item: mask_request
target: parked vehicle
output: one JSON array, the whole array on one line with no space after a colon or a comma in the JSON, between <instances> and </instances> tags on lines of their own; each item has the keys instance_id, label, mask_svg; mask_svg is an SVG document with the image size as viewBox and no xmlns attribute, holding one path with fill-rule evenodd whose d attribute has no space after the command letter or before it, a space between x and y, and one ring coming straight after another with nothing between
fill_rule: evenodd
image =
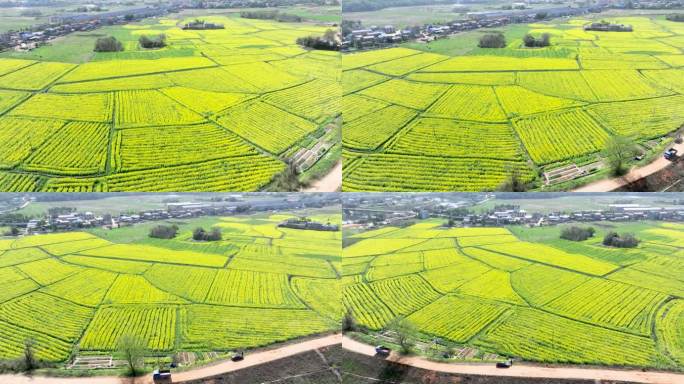
<instances>
[{"instance_id":1,"label":"parked vehicle","mask_svg":"<svg viewBox=\"0 0 684 384\"><path fill-rule=\"evenodd\" d=\"M170 370L166 369L158 369L153 372L153 380L154 384L163 384L172 383L172 379Z\"/></svg>"},{"instance_id":2,"label":"parked vehicle","mask_svg":"<svg viewBox=\"0 0 684 384\"><path fill-rule=\"evenodd\" d=\"M674 161L678 159L678 154L677 156L678 151L676 149L673 148L667 149L664 154L664 158L671 161Z\"/></svg>"},{"instance_id":3,"label":"parked vehicle","mask_svg":"<svg viewBox=\"0 0 684 384\"><path fill-rule=\"evenodd\" d=\"M232 355L231 360L234 362L236 362L244 360L244 351L237 351Z\"/></svg>"},{"instance_id":4,"label":"parked vehicle","mask_svg":"<svg viewBox=\"0 0 684 384\"><path fill-rule=\"evenodd\" d=\"M513 363L512 359L508 359L508 360L497 362L496 365L497 368L510 368L513 364Z\"/></svg>"},{"instance_id":5,"label":"parked vehicle","mask_svg":"<svg viewBox=\"0 0 684 384\"><path fill-rule=\"evenodd\" d=\"M380 345L378 346L376 346L375 349L376 355L383 356L389 356L391 352L391 349L387 347Z\"/></svg>"}]
</instances>

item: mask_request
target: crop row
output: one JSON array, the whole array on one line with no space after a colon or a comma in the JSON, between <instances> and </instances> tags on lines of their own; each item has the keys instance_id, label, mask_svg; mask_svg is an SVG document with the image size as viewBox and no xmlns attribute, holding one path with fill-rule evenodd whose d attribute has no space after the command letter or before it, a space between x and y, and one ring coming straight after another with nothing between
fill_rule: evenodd
<instances>
[{"instance_id":1,"label":"crop row","mask_svg":"<svg viewBox=\"0 0 684 384\"><path fill-rule=\"evenodd\" d=\"M287 276L283 274L237 270L219 270L207 296L207 302L215 304L266 307L300 308L304 307L290 288Z\"/></svg>"},{"instance_id":2,"label":"crop row","mask_svg":"<svg viewBox=\"0 0 684 384\"><path fill-rule=\"evenodd\" d=\"M501 315L507 307L503 305L496 304L455 296L444 296L412 314L407 319L423 332L447 339L456 342L464 343L477 334L481 329Z\"/></svg>"},{"instance_id":3,"label":"crop row","mask_svg":"<svg viewBox=\"0 0 684 384\"><path fill-rule=\"evenodd\" d=\"M653 291L617 282L600 279L590 279L574 289L550 302L545 306L553 311L571 317L597 324L623 329L644 335L650 335L652 326L652 320L659 305L666 299L667 295Z\"/></svg>"},{"instance_id":4,"label":"crop row","mask_svg":"<svg viewBox=\"0 0 684 384\"><path fill-rule=\"evenodd\" d=\"M256 154L256 150L237 136L212 124L198 124L200 125L170 126L162 129L156 128L142 128L118 130L114 139L112 151L112 167L120 171L127 171L168 166L172 164L182 164L195 163L229 157L251 155ZM202 140L196 140L199 136Z\"/></svg>"},{"instance_id":5,"label":"crop row","mask_svg":"<svg viewBox=\"0 0 684 384\"><path fill-rule=\"evenodd\" d=\"M388 152L394 152L406 154L463 157L502 159L516 160L521 159L521 148L510 125L506 124L493 124L445 119L418 118L389 146Z\"/></svg>"},{"instance_id":6,"label":"crop row","mask_svg":"<svg viewBox=\"0 0 684 384\"><path fill-rule=\"evenodd\" d=\"M344 174L343 185L343 191L478 191L495 189L503 183L514 170L518 172L522 180L531 180L533 176L532 172L524 163L519 162L485 159L445 158L410 156L391 154L377 154L366 156L351 170Z\"/></svg>"},{"instance_id":7,"label":"crop row","mask_svg":"<svg viewBox=\"0 0 684 384\"><path fill-rule=\"evenodd\" d=\"M528 152L533 161L540 164L544 164L575 157L594 152L604 148L608 135L599 124L582 110L572 110L556 113L548 113L517 119L513 124Z\"/></svg>"}]
</instances>

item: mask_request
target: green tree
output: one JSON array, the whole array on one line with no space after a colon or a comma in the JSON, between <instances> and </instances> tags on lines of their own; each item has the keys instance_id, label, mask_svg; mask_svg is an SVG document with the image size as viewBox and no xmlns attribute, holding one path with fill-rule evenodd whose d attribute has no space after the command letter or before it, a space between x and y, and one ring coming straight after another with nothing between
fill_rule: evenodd
<instances>
[{"instance_id":1,"label":"green tree","mask_svg":"<svg viewBox=\"0 0 684 384\"><path fill-rule=\"evenodd\" d=\"M97 52L118 52L124 50L123 46L114 36L108 36L110 37L98 38L96 41L94 51Z\"/></svg>"},{"instance_id":2,"label":"green tree","mask_svg":"<svg viewBox=\"0 0 684 384\"><path fill-rule=\"evenodd\" d=\"M501 33L490 33L482 36L479 41L478 47L483 48L504 48L506 45L506 41L505 36Z\"/></svg>"},{"instance_id":3,"label":"green tree","mask_svg":"<svg viewBox=\"0 0 684 384\"><path fill-rule=\"evenodd\" d=\"M613 175L618 176L624 175L627 171L627 162L635 155L635 147L633 141L628 137L619 135L615 135L608 138L605 145L604 155Z\"/></svg>"},{"instance_id":4,"label":"green tree","mask_svg":"<svg viewBox=\"0 0 684 384\"><path fill-rule=\"evenodd\" d=\"M510 168L508 172L509 174L508 178L497 188L498 191L507 192L524 192L528 189L528 185L522 178L520 172L517 168Z\"/></svg>"},{"instance_id":5,"label":"green tree","mask_svg":"<svg viewBox=\"0 0 684 384\"><path fill-rule=\"evenodd\" d=\"M357 327L357 323L355 318L352 312L348 309L344 316L342 320L342 328L343 332L350 332L355 331Z\"/></svg>"},{"instance_id":6,"label":"green tree","mask_svg":"<svg viewBox=\"0 0 684 384\"><path fill-rule=\"evenodd\" d=\"M129 372L128 372L132 377L138 374L142 368L146 351L144 342L140 337L127 333L118 338L117 348L117 352L122 359L126 361Z\"/></svg>"},{"instance_id":7,"label":"green tree","mask_svg":"<svg viewBox=\"0 0 684 384\"><path fill-rule=\"evenodd\" d=\"M299 173L296 166L293 162L289 162L285 170L280 173L276 175L272 183L267 190L274 192L276 191L281 192L295 192L300 190L304 186L299 179Z\"/></svg>"},{"instance_id":8,"label":"green tree","mask_svg":"<svg viewBox=\"0 0 684 384\"><path fill-rule=\"evenodd\" d=\"M403 354L410 354L415 344L415 335L417 331L414 325L404 318L396 318L386 326L386 329L394 333L397 341L400 347L400 352Z\"/></svg>"},{"instance_id":9,"label":"green tree","mask_svg":"<svg viewBox=\"0 0 684 384\"><path fill-rule=\"evenodd\" d=\"M24 340L24 357L23 355L24 369L27 371L31 371L37 368L37 363L35 357L34 350L35 344L35 340L31 339L32 338L28 338Z\"/></svg>"}]
</instances>

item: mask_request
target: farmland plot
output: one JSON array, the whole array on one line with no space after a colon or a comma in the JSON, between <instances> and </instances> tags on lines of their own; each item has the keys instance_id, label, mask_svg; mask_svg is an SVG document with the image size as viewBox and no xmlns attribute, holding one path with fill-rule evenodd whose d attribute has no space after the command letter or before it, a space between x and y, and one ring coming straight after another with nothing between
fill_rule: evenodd
<instances>
[{"instance_id":1,"label":"farmland plot","mask_svg":"<svg viewBox=\"0 0 684 384\"><path fill-rule=\"evenodd\" d=\"M553 310L571 317L589 321L593 323L626 329L633 332L646 335L650 334L652 326L651 322L659 305L668 297L664 294L624 284L598 279L591 279L562 296L548 303L547 307Z\"/></svg>"},{"instance_id":2,"label":"farmland plot","mask_svg":"<svg viewBox=\"0 0 684 384\"><path fill-rule=\"evenodd\" d=\"M84 335L80 346L86 350L115 350L118 338L127 333L141 338L145 343L147 348L155 351L172 349L174 345L177 316L177 308L170 306L131 306L127 307L102 307L96 314Z\"/></svg>"},{"instance_id":3,"label":"farmland plot","mask_svg":"<svg viewBox=\"0 0 684 384\"><path fill-rule=\"evenodd\" d=\"M513 124L530 156L536 162L542 164L574 157L597 151L602 147L609 136L597 122L580 109L554 113L548 113L516 119Z\"/></svg>"},{"instance_id":4,"label":"farmland plot","mask_svg":"<svg viewBox=\"0 0 684 384\"><path fill-rule=\"evenodd\" d=\"M4 75L36 63L35 61L27 60L6 59L2 58L4 59L0 59L0 75Z\"/></svg>"},{"instance_id":5,"label":"farmland plot","mask_svg":"<svg viewBox=\"0 0 684 384\"><path fill-rule=\"evenodd\" d=\"M284 309L244 308L198 305L193 305L181 310L181 319L185 322L181 324L182 338L181 348L185 350L232 350L238 348L258 347L302 336L326 331L335 326L331 321L311 311Z\"/></svg>"},{"instance_id":6,"label":"farmland plot","mask_svg":"<svg viewBox=\"0 0 684 384\"><path fill-rule=\"evenodd\" d=\"M534 23L528 25L530 33L551 35L551 46L540 49L523 49L521 39L515 39L502 49L471 48L466 54L453 56L425 66L439 49L410 44L417 49L395 48L342 55L348 81L344 82L345 106L343 112L345 139L344 191L479 191L503 188L506 179L488 159L497 158L501 150L482 150L481 147L497 147L501 144L484 125L472 125L462 134L461 130L434 129L434 133L403 130L383 147L363 147L345 137L358 129L354 122L361 116L372 116L380 108L363 102L362 96L417 110L416 128L428 117L444 118L443 127L462 128L465 121L506 123L515 127L515 134L511 139L526 148L517 159L540 167L539 172L564 166L587 165L591 159L602 161L609 137L616 135L626 136L638 143L662 137L677 130L684 121L680 68L683 56L680 51L682 32L671 25L663 28L661 19L646 17L621 17L620 22L634 26L634 32L619 35L583 30L589 18L559 21L553 25ZM551 181L528 172L524 163L512 164L504 165L509 175L517 170L530 188L538 188ZM378 116L371 129L366 130L366 141L385 142L388 134L379 127L390 127L392 117ZM587 174L604 173L606 162L585 173L554 180L554 188L563 189L577 186ZM402 163L402 180L394 180L394 163ZM470 147L471 139L480 137L482 145ZM471 172L470 166L489 169L484 173ZM459 159L443 159L451 156L468 158L468 166ZM504 156L497 160L510 159L508 152ZM466 178L471 182L464 186L462 178Z\"/></svg>"},{"instance_id":7,"label":"farmland plot","mask_svg":"<svg viewBox=\"0 0 684 384\"><path fill-rule=\"evenodd\" d=\"M406 107L421 110L426 108L436 100L448 87L440 84L416 83L403 80L394 79L366 89L360 92L360 94Z\"/></svg>"},{"instance_id":8,"label":"farmland plot","mask_svg":"<svg viewBox=\"0 0 684 384\"><path fill-rule=\"evenodd\" d=\"M84 175L104 172L106 161L107 148L110 126L102 123L78 122L69 122L56 132L25 161L23 168L27 170L65 175Z\"/></svg>"},{"instance_id":9,"label":"farmland plot","mask_svg":"<svg viewBox=\"0 0 684 384\"><path fill-rule=\"evenodd\" d=\"M265 155L253 155L212 161L201 164L193 164L146 170L112 174L105 179L108 191L112 192L121 191L165 191L172 192L181 190L203 192L218 191L246 191L257 190L269 182L275 173L282 171L284 167L283 163Z\"/></svg>"},{"instance_id":10,"label":"farmland plot","mask_svg":"<svg viewBox=\"0 0 684 384\"><path fill-rule=\"evenodd\" d=\"M161 92L175 100L181 104L204 116L210 115L221 112L226 109L239 104L254 97L254 95L240 93L222 92L215 92L183 87L171 87L162 89Z\"/></svg>"},{"instance_id":11,"label":"farmland plot","mask_svg":"<svg viewBox=\"0 0 684 384\"><path fill-rule=\"evenodd\" d=\"M175 164L188 164L228 157L256 155L256 150L248 145L236 135L212 124L198 124L181 126L132 128L117 131L112 146L112 166L119 170L126 171L164 166L172 157ZM202 141L192 140L197 137L203 137Z\"/></svg>"},{"instance_id":12,"label":"farmland plot","mask_svg":"<svg viewBox=\"0 0 684 384\"><path fill-rule=\"evenodd\" d=\"M263 102L257 101L232 108L226 111L217 118L218 123L255 144L275 154L283 152L307 134L315 130L316 124ZM277 121L278 129L274 131L272 123Z\"/></svg>"},{"instance_id":13,"label":"farmland plot","mask_svg":"<svg viewBox=\"0 0 684 384\"><path fill-rule=\"evenodd\" d=\"M413 55L408 57L395 59L390 61L384 62L366 67L367 68L372 71L394 76L400 76L443 60L448 59L448 56L426 53L420 53L422 54Z\"/></svg>"},{"instance_id":14,"label":"farmland plot","mask_svg":"<svg viewBox=\"0 0 684 384\"><path fill-rule=\"evenodd\" d=\"M429 73L418 72L409 74L406 78L410 80L421 82L436 83L470 84L473 85L514 85L516 80L515 77L515 73L509 72L470 73L463 73L439 72Z\"/></svg>"},{"instance_id":15,"label":"farmland plot","mask_svg":"<svg viewBox=\"0 0 684 384\"><path fill-rule=\"evenodd\" d=\"M376 73L363 70L344 71L341 77L341 84L343 92L345 95L349 93L355 92L361 89L366 88L389 79L390 78Z\"/></svg>"},{"instance_id":16,"label":"farmland plot","mask_svg":"<svg viewBox=\"0 0 684 384\"><path fill-rule=\"evenodd\" d=\"M5 88L23 90L39 90L47 86L54 81L67 72L76 66L71 64L51 62L40 62L35 64L11 73L0 77L0 88Z\"/></svg>"},{"instance_id":17,"label":"farmland plot","mask_svg":"<svg viewBox=\"0 0 684 384\"><path fill-rule=\"evenodd\" d=\"M40 146L64 124L60 121L54 121L35 119L25 119L6 117L0 119L0 140L3 144L0 148L0 168L6 169L14 167L29 156L32 150Z\"/></svg>"},{"instance_id":18,"label":"farmland plot","mask_svg":"<svg viewBox=\"0 0 684 384\"><path fill-rule=\"evenodd\" d=\"M297 115L321 123L332 114L335 115L339 114L340 108L341 88L336 82L319 80L314 80L305 84L284 90L269 94L263 99Z\"/></svg>"},{"instance_id":19,"label":"farmland plot","mask_svg":"<svg viewBox=\"0 0 684 384\"><path fill-rule=\"evenodd\" d=\"M280 307L299 308L304 307L289 288L287 275L275 273L255 272L236 270L222 270L217 273L207 297L207 303L244 306L265 307Z\"/></svg>"},{"instance_id":20,"label":"farmland plot","mask_svg":"<svg viewBox=\"0 0 684 384\"><path fill-rule=\"evenodd\" d=\"M517 75L518 84L528 89L541 93L559 97L584 101L596 101L597 98L589 84L587 79L582 76L582 71L561 71L555 72L550 71L546 72L519 72Z\"/></svg>"},{"instance_id":21,"label":"farmland plot","mask_svg":"<svg viewBox=\"0 0 684 384\"><path fill-rule=\"evenodd\" d=\"M95 52L87 63L77 64L43 61L0 59L0 120L20 117L40 129L13 129L0 131L0 169L9 171L0 175L0 191L84 192L98 191L253 191L265 188L295 155L299 146L314 147L315 137L303 138L331 120L341 113L340 54L304 50L295 43L296 38L326 31L308 24L292 24L263 21L253 24L223 16L211 16L210 20L232 26L220 31L186 31L167 20L150 19L135 28L124 26L113 27L113 35L120 37L164 33L167 37L167 47L154 51L141 49L135 40L122 41L127 51L114 53ZM63 128L54 135L43 128L45 124ZM71 57L68 48L64 53L65 60L82 61ZM146 131L123 132L129 128L150 128ZM204 150L206 135L210 138L210 150ZM2 134L14 136L15 140L2 140ZM324 159L336 156L337 151L328 153ZM54 50L63 43L56 40ZM242 138L231 136L228 129Z\"/></svg>"},{"instance_id":22,"label":"farmland plot","mask_svg":"<svg viewBox=\"0 0 684 384\"><path fill-rule=\"evenodd\" d=\"M92 62L81 65L59 80L59 83L69 83L88 80L105 79L129 76L184 70L198 68L216 66L210 60L203 57L179 57L177 58L164 58L153 60L119 60Z\"/></svg>"},{"instance_id":23,"label":"farmland plot","mask_svg":"<svg viewBox=\"0 0 684 384\"><path fill-rule=\"evenodd\" d=\"M24 99L30 96L30 93L26 92L13 91L9 90L0 90L0 114L3 113L17 104Z\"/></svg>"},{"instance_id":24,"label":"farmland plot","mask_svg":"<svg viewBox=\"0 0 684 384\"><path fill-rule=\"evenodd\" d=\"M419 54L421 52L403 48L393 48L377 51L371 51L353 54L354 55L344 55L342 59L342 68L345 70L353 69L371 65L377 63L388 61L402 57Z\"/></svg>"},{"instance_id":25,"label":"farmland plot","mask_svg":"<svg viewBox=\"0 0 684 384\"><path fill-rule=\"evenodd\" d=\"M112 107L113 99L110 94L105 93L81 95L63 95L43 93L35 95L12 110L9 115L16 116L27 116L31 117L74 120L98 122L110 122L112 118Z\"/></svg>"},{"instance_id":26,"label":"farmland plot","mask_svg":"<svg viewBox=\"0 0 684 384\"><path fill-rule=\"evenodd\" d=\"M415 111L400 106L392 105L375 112L367 114L345 125L343 140L348 147L362 149L374 149L390 138L399 130L416 116Z\"/></svg>"},{"instance_id":27,"label":"farmland plot","mask_svg":"<svg viewBox=\"0 0 684 384\"><path fill-rule=\"evenodd\" d=\"M492 122L506 121L506 116L500 105L492 87L480 86L454 85L436 102L426 111L426 115L440 117L465 120L472 120Z\"/></svg>"},{"instance_id":28,"label":"farmland plot","mask_svg":"<svg viewBox=\"0 0 684 384\"><path fill-rule=\"evenodd\" d=\"M684 116L684 111L681 107L684 102L684 96L679 95L668 97L612 103L606 103L593 105L587 108L588 112L612 131L618 134L646 139L661 136L679 127Z\"/></svg>"},{"instance_id":29,"label":"farmland plot","mask_svg":"<svg viewBox=\"0 0 684 384\"><path fill-rule=\"evenodd\" d=\"M582 71L581 73L596 96L599 101L611 101L635 99L640 99L650 97L664 96L671 93L665 89L651 83L636 71L628 70L617 71L613 70L605 71Z\"/></svg>"},{"instance_id":30,"label":"farmland plot","mask_svg":"<svg viewBox=\"0 0 684 384\"><path fill-rule=\"evenodd\" d=\"M353 168L344 174L343 185L343 191L477 191L494 189L505 180L513 169L519 171L523 180L530 180L532 176L531 170L523 162L518 162L484 159L444 158L430 158L426 157L391 154L365 155Z\"/></svg>"},{"instance_id":31,"label":"farmland plot","mask_svg":"<svg viewBox=\"0 0 684 384\"><path fill-rule=\"evenodd\" d=\"M443 337L452 341L464 343L477 334L482 328L502 314L508 308L504 305L479 301L457 296L444 296L409 316L408 320L413 323L423 331L436 336Z\"/></svg>"},{"instance_id":32,"label":"farmland plot","mask_svg":"<svg viewBox=\"0 0 684 384\"><path fill-rule=\"evenodd\" d=\"M657 353L652 339L623 333L574 321L532 309L515 309L511 316L507 316L485 331L476 342L477 345L501 352L507 352L523 358L546 362L587 363L596 364L600 363L615 365L654 365L653 360Z\"/></svg>"},{"instance_id":33,"label":"farmland plot","mask_svg":"<svg viewBox=\"0 0 684 384\"><path fill-rule=\"evenodd\" d=\"M510 126L506 124L492 124L464 121L459 121L443 119L421 118L413 122L404 133L400 134L390 147L389 151L393 152L422 155L465 157L470 157L479 152L483 153L482 157L490 157L498 159L508 159L515 160L520 158L521 150ZM378 114L373 114L376 118Z\"/></svg>"},{"instance_id":34,"label":"farmland plot","mask_svg":"<svg viewBox=\"0 0 684 384\"><path fill-rule=\"evenodd\" d=\"M21 355L25 338L30 337L37 342L35 351L39 358L52 362L66 362L73 354L74 347L89 354L110 353L116 349L121 337L128 334L139 337L151 354L169 354L179 351L213 352L262 346L303 336L337 330L342 313L340 280L332 266L339 261L339 244L341 237L333 233L290 230L280 231L276 225L288 214L238 220L244 230L239 237L228 236L216 244L199 244L184 236L166 240L108 234L113 243L84 232L70 232L20 237L0 242L0 359L14 359ZM271 234L286 245L258 244L265 234ZM341 221L327 212L317 215L314 208L311 217ZM325 248L307 249L307 241L323 244ZM232 216L217 221L238 223ZM206 218L201 218L197 220L204 225ZM245 244L240 253L238 244Z\"/></svg>"},{"instance_id":35,"label":"farmland plot","mask_svg":"<svg viewBox=\"0 0 684 384\"><path fill-rule=\"evenodd\" d=\"M123 128L145 126L158 126L188 123L195 123L203 121L202 116L181 105L158 91L153 90L151 91L122 91L116 93L116 105L117 109L116 120L117 126Z\"/></svg>"},{"instance_id":36,"label":"farmland plot","mask_svg":"<svg viewBox=\"0 0 684 384\"><path fill-rule=\"evenodd\" d=\"M475 348L476 358L491 353L542 363L563 363L634 367L678 367L682 354L682 335L679 329L684 320L678 296L684 287L679 279L684 267L679 254L658 255L653 252L649 258L632 259L623 268L607 261L613 258L604 256L598 246L580 243L565 250L542 243L519 241L507 228L438 228L442 220L426 219L404 228L385 226L352 236L362 239L342 249L344 254L357 255L344 264L345 277L344 304L360 323L376 331L399 318L404 318L415 327L415 337L426 344L438 337L469 349ZM642 229L639 235L661 230L673 239L681 234L681 225ZM428 240L401 248L396 247L421 238ZM393 246L377 256L377 248ZM462 242L471 244L463 249L458 245ZM645 247L634 251L649 252Z\"/></svg>"},{"instance_id":37,"label":"farmland plot","mask_svg":"<svg viewBox=\"0 0 684 384\"><path fill-rule=\"evenodd\" d=\"M390 105L379 100L359 95L353 94L342 97L341 102L341 109L343 118L345 122L349 122L368 114L386 107ZM347 134L347 129L345 129L345 134Z\"/></svg>"}]
</instances>

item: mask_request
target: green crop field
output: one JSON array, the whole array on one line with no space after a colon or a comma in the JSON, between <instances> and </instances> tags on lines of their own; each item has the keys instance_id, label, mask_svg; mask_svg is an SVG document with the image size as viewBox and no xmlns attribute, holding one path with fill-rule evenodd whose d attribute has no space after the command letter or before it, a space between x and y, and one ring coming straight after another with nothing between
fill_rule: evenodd
<instances>
[{"instance_id":1,"label":"green crop field","mask_svg":"<svg viewBox=\"0 0 684 384\"><path fill-rule=\"evenodd\" d=\"M340 276L340 253L341 233L281 229L276 225L289 215L254 216L190 219L180 224L179 236L169 240L147 238L148 225L115 229L28 236L15 239L0 239L0 360L20 358L26 338L34 339L37 358L51 362L65 362L76 353L95 354L111 354L123 334L134 334L143 340L150 354L162 355L183 351L210 352L262 346L303 336L338 330L342 312ZM222 228L223 240L206 243L192 241L191 230L200 225ZM312 217L339 222L339 214L313 210ZM136 231L138 236L126 236Z\"/></svg>"},{"instance_id":2,"label":"green crop field","mask_svg":"<svg viewBox=\"0 0 684 384\"><path fill-rule=\"evenodd\" d=\"M341 112L340 57L338 52L305 50L295 43L298 37L323 34L329 27L319 22L288 23L242 18L230 13L224 15L196 16L209 22L223 23L225 30L182 30L181 25L196 18L178 15L69 35L27 53L3 52L0 57L0 190L64 192L105 191L251 191L264 189L296 153L320 137L320 130ZM92 52L96 38L104 35L114 36L124 44L124 52ZM166 34L167 46L156 50L144 49L138 45L139 36Z\"/></svg>"},{"instance_id":3,"label":"green crop field","mask_svg":"<svg viewBox=\"0 0 684 384\"><path fill-rule=\"evenodd\" d=\"M665 368L681 368L684 363L684 304L684 225L646 222L637 226L617 224L598 224L596 236L582 242L563 240L549 234L558 232L556 228L442 228L439 221L427 220L404 228L388 227L349 235L356 241L342 250L343 286L343 303L358 323L374 331L392 330L396 319L402 319L416 328L411 336L428 343L436 337L465 352L464 359L483 358L494 355L515 357L534 362ZM633 232L642 241L636 249L612 249L601 245L602 236L609 230Z\"/></svg>"},{"instance_id":4,"label":"green crop field","mask_svg":"<svg viewBox=\"0 0 684 384\"><path fill-rule=\"evenodd\" d=\"M612 22L632 25L634 32L609 32L585 31L583 27L594 20L588 16L500 28L508 39L506 48L477 48L477 39L471 35L482 31L466 32L428 43L408 43L398 47L345 54L342 58L342 106L344 122L344 159L343 190L348 191L477 191L496 189L516 171L521 180L539 188L544 181L540 173L563 166L597 164L591 171L599 169L609 137L620 135L632 140L644 153L652 154L665 144L653 141L674 132L684 124L683 54L681 40L684 35L682 23L668 21L662 16L628 16L612 17L598 15ZM525 48L521 39L526 31L535 36L549 32L552 46L541 48ZM572 186L562 180L553 188L566 189Z\"/></svg>"}]
</instances>

